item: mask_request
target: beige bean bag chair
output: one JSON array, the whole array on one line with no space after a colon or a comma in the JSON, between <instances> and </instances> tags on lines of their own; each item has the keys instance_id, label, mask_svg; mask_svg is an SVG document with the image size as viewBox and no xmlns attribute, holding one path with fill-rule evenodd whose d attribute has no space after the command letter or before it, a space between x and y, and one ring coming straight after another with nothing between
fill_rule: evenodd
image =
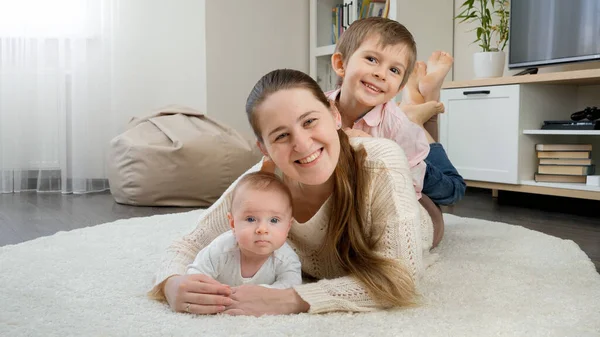
<instances>
[{"instance_id":1,"label":"beige bean bag chair","mask_svg":"<svg viewBox=\"0 0 600 337\"><path fill-rule=\"evenodd\" d=\"M174 105L160 109L150 116L141 119L133 118L129 124L126 131L114 138L110 143L108 154L108 175L111 192L117 203L145 206L193 206L206 207L214 203L232 182L250 167L259 161L261 156L256 146L233 129L215 121L203 114L188 107Z\"/></svg>"}]
</instances>

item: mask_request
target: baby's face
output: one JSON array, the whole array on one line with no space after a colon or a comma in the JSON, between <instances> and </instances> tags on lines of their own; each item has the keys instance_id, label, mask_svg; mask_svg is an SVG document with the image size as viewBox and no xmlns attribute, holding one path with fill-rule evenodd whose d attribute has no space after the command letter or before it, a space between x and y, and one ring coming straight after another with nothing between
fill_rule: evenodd
<instances>
[{"instance_id":1,"label":"baby's face","mask_svg":"<svg viewBox=\"0 0 600 337\"><path fill-rule=\"evenodd\" d=\"M275 191L268 191L252 190L243 186L236 194L234 202L232 206L233 230L239 246L243 253L262 256L270 254L281 247L285 242L291 225L292 215L292 210L286 195L281 192Z\"/></svg>"}]
</instances>

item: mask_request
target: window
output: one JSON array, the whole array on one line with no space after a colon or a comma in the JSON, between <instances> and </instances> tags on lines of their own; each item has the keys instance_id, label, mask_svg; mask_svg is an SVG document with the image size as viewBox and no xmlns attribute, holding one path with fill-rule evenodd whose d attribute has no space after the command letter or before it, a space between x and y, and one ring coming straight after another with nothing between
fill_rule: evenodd
<instances>
[{"instance_id":1,"label":"window","mask_svg":"<svg viewBox=\"0 0 600 337\"><path fill-rule=\"evenodd\" d=\"M71 0L0 0L0 38L58 38L83 37L93 35L96 20L92 20L92 13L100 13L99 8L92 8L99 5L99 1Z\"/></svg>"}]
</instances>

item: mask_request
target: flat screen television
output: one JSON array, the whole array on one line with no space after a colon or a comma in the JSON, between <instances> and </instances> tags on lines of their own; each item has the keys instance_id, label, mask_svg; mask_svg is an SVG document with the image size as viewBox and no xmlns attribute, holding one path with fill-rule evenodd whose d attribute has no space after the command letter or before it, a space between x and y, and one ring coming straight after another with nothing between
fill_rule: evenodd
<instances>
[{"instance_id":1,"label":"flat screen television","mask_svg":"<svg viewBox=\"0 0 600 337\"><path fill-rule=\"evenodd\" d=\"M583 61L600 60L600 0L512 0L510 6L509 43L509 57L508 66L512 69Z\"/></svg>"}]
</instances>

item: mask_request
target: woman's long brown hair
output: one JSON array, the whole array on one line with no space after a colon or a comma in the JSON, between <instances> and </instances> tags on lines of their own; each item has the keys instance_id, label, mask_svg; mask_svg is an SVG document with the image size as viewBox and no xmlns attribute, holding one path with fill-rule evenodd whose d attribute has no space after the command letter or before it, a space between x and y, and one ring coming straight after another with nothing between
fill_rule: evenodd
<instances>
[{"instance_id":1,"label":"woman's long brown hair","mask_svg":"<svg viewBox=\"0 0 600 337\"><path fill-rule=\"evenodd\" d=\"M383 233L367 233L365 229L366 219L368 180L364 165L366 158L366 151L362 147L355 149L350 145L348 137L342 130L338 130L340 142L340 156L334 172L334 185L331 214L324 249L336 257L338 261L346 272L360 281L372 297L384 307L413 305L416 294L415 284L410 272L398 261L384 257L374 252ZM272 94L281 90L300 88L308 90L328 108L330 103L318 84L308 75L299 71L287 69L279 69L271 72L262 77L253 88L247 100L246 107L247 116L258 140L263 142L256 116L262 102Z\"/></svg>"}]
</instances>

